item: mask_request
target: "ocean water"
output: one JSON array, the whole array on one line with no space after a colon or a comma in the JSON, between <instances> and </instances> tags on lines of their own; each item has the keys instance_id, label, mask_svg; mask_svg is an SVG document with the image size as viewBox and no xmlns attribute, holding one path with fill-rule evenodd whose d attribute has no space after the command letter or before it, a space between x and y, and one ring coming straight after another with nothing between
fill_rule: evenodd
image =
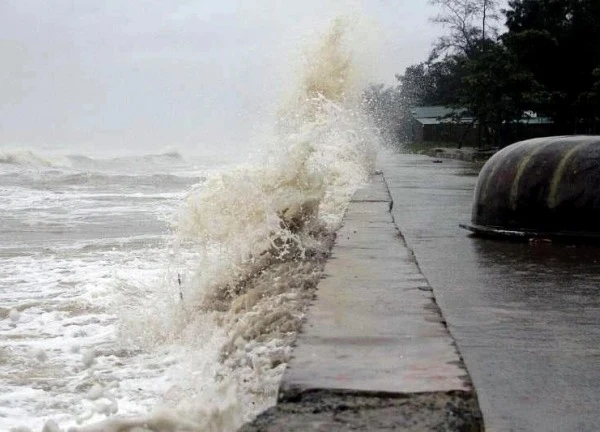
<instances>
[{"instance_id":1,"label":"ocean water","mask_svg":"<svg viewBox=\"0 0 600 432\"><path fill-rule=\"evenodd\" d=\"M343 22L336 21L312 52L295 91L284 101L269 135L264 137L262 156L238 165L173 151L160 154L92 157L74 152L54 154L21 149L0 149L0 430L144 431L232 431L275 402L278 384L291 353L291 346L322 273L323 265L350 197L372 172L378 137L363 112L361 95L362 83L353 65Z\"/></svg>"}]
</instances>

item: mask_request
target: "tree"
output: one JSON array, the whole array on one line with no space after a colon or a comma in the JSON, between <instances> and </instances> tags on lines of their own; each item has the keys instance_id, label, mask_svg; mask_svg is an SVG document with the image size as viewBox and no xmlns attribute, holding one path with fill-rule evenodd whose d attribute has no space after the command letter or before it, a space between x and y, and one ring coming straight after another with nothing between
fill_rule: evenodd
<instances>
[{"instance_id":1,"label":"tree","mask_svg":"<svg viewBox=\"0 0 600 432\"><path fill-rule=\"evenodd\" d=\"M594 91L594 86L598 79L594 77L594 71L600 67L600 2L596 0L511 0L505 13L508 32L503 38L504 42L515 55L519 62L529 69L535 79L546 91L547 97L540 100L534 110L552 118L556 124L558 133L568 133L591 132L598 119L598 102L589 97Z\"/></svg>"},{"instance_id":2,"label":"tree","mask_svg":"<svg viewBox=\"0 0 600 432\"><path fill-rule=\"evenodd\" d=\"M396 75L398 82L397 87L386 87L382 85L371 85L364 93L364 99L372 119L383 136L385 141L389 143L396 143L404 141L411 135L411 107L422 105L442 105L451 106L459 104L459 89L461 85L462 75L460 69L463 63L455 56L448 56L442 60L435 62L425 62L408 67L403 75Z\"/></svg>"},{"instance_id":3,"label":"tree","mask_svg":"<svg viewBox=\"0 0 600 432\"><path fill-rule=\"evenodd\" d=\"M441 8L442 12L431 20L449 29L449 34L440 38L436 44L432 53L433 58L449 53L462 55L472 59L477 53L479 48L485 47L484 41L497 32L494 24L498 21L499 17L497 13L497 0L430 0L430 3Z\"/></svg>"},{"instance_id":4,"label":"tree","mask_svg":"<svg viewBox=\"0 0 600 432\"><path fill-rule=\"evenodd\" d=\"M483 52L476 58L465 62L466 73L460 93L460 101L463 106L467 107L479 123L482 129L484 142L490 145L503 146L509 143L514 137L515 131L526 110L544 94L530 72L521 66L513 54L503 44L489 41Z\"/></svg>"},{"instance_id":5,"label":"tree","mask_svg":"<svg viewBox=\"0 0 600 432\"><path fill-rule=\"evenodd\" d=\"M365 90L363 97L370 115L375 125L381 134L385 144L394 145L404 140L402 124L401 119L405 117L408 107L402 103L398 89L393 87L386 87L382 84L377 85L372 85Z\"/></svg>"},{"instance_id":6,"label":"tree","mask_svg":"<svg viewBox=\"0 0 600 432\"><path fill-rule=\"evenodd\" d=\"M425 104L431 104L431 99L434 98L434 84L428 72L427 63L424 62L419 64L410 66L406 68L404 75L396 75L398 82L398 87L401 99L403 104L410 106Z\"/></svg>"},{"instance_id":7,"label":"tree","mask_svg":"<svg viewBox=\"0 0 600 432\"><path fill-rule=\"evenodd\" d=\"M407 68L404 75L397 75L401 99L407 104L412 106L417 105L456 105L458 102L458 93L463 75L463 63L460 56L447 56L442 59L435 61L424 62Z\"/></svg>"},{"instance_id":8,"label":"tree","mask_svg":"<svg viewBox=\"0 0 600 432\"><path fill-rule=\"evenodd\" d=\"M600 0L510 0L507 9L502 11L506 18L507 32L498 38L495 28L498 19L497 0L429 0L433 4L439 6L442 11L432 20L448 28L448 33L437 41L427 61L408 67L403 75L397 75L399 83L397 88L391 89L396 119L409 116L411 107L417 105L442 105L466 108L480 127L483 139L489 144L504 145L512 139L526 112L531 111L554 120L555 133L598 133L600 124L600 24ZM392 97L382 90L381 97L386 100Z\"/></svg>"}]
</instances>

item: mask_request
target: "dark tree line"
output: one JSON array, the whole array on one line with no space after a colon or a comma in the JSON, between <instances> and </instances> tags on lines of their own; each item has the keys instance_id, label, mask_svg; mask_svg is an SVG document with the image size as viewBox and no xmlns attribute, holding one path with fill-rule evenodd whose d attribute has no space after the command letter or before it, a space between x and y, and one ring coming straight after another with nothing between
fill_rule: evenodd
<instances>
[{"instance_id":1,"label":"dark tree line","mask_svg":"<svg viewBox=\"0 0 600 432\"><path fill-rule=\"evenodd\" d=\"M374 86L367 91L367 98L380 128L396 141L406 139L402 119L408 118L411 105L441 105L465 108L481 129L484 143L491 145L506 145L518 135L519 121L529 112L552 119L554 134L600 133L600 0L510 0L506 10L498 10L497 0L431 0L442 12L432 20L446 28L446 35L439 39L425 62L408 67L403 75L397 75L398 83L397 87L387 88ZM498 30L501 20L507 29L501 35Z\"/></svg>"}]
</instances>

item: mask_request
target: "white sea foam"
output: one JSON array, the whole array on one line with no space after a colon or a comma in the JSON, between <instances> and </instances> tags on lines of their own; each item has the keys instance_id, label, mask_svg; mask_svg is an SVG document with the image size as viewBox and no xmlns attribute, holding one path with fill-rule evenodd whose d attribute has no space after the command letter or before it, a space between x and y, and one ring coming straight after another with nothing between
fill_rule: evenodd
<instances>
[{"instance_id":1,"label":"white sea foam","mask_svg":"<svg viewBox=\"0 0 600 432\"><path fill-rule=\"evenodd\" d=\"M0 348L0 430L7 430L22 423L39 431L46 419L53 418L63 427L73 423L75 418L103 419L107 412L112 415L114 406L128 414L141 414L148 411L169 388L161 383L161 375L172 361L159 353L137 353L123 345L116 339L114 315L111 311L115 294L127 286L135 286L142 291L145 284L156 285L160 283L167 254L164 249L139 249L133 252L127 249L116 248L112 251L93 249L88 252L62 253L2 258L3 282L0 287L4 304L12 309L0 311L0 331L3 336ZM96 384L103 387L102 397L92 401L87 399ZM19 314L19 321L12 321L12 310Z\"/></svg>"}]
</instances>

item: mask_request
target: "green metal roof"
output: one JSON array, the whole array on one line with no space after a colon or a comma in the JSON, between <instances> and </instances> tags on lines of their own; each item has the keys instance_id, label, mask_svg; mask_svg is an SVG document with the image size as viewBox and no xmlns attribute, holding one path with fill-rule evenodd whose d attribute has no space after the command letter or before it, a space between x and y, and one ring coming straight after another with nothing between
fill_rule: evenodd
<instances>
[{"instance_id":1,"label":"green metal roof","mask_svg":"<svg viewBox=\"0 0 600 432\"><path fill-rule=\"evenodd\" d=\"M442 106L420 106L411 108L411 113L417 121L425 125L445 123L450 123L455 121L450 116L454 114L460 116L460 120L459 123L472 123L473 118L469 116L465 116L467 110L463 108L454 108Z\"/></svg>"},{"instance_id":2,"label":"green metal roof","mask_svg":"<svg viewBox=\"0 0 600 432\"><path fill-rule=\"evenodd\" d=\"M419 106L411 108L411 113L416 120L425 125L429 125L455 122L455 119L451 118L452 114L460 116L460 120L458 123L473 123L473 117L468 115L466 108L454 108L443 106ZM538 117L526 115L518 122L523 124L527 124L531 125L536 124L549 124L553 123L551 119L544 117Z\"/></svg>"},{"instance_id":3,"label":"green metal roof","mask_svg":"<svg viewBox=\"0 0 600 432\"><path fill-rule=\"evenodd\" d=\"M411 112L415 118L420 119L430 118L436 119L440 119L448 116L454 114L463 114L467 111L463 108L458 109L444 106L420 106L411 108Z\"/></svg>"}]
</instances>

